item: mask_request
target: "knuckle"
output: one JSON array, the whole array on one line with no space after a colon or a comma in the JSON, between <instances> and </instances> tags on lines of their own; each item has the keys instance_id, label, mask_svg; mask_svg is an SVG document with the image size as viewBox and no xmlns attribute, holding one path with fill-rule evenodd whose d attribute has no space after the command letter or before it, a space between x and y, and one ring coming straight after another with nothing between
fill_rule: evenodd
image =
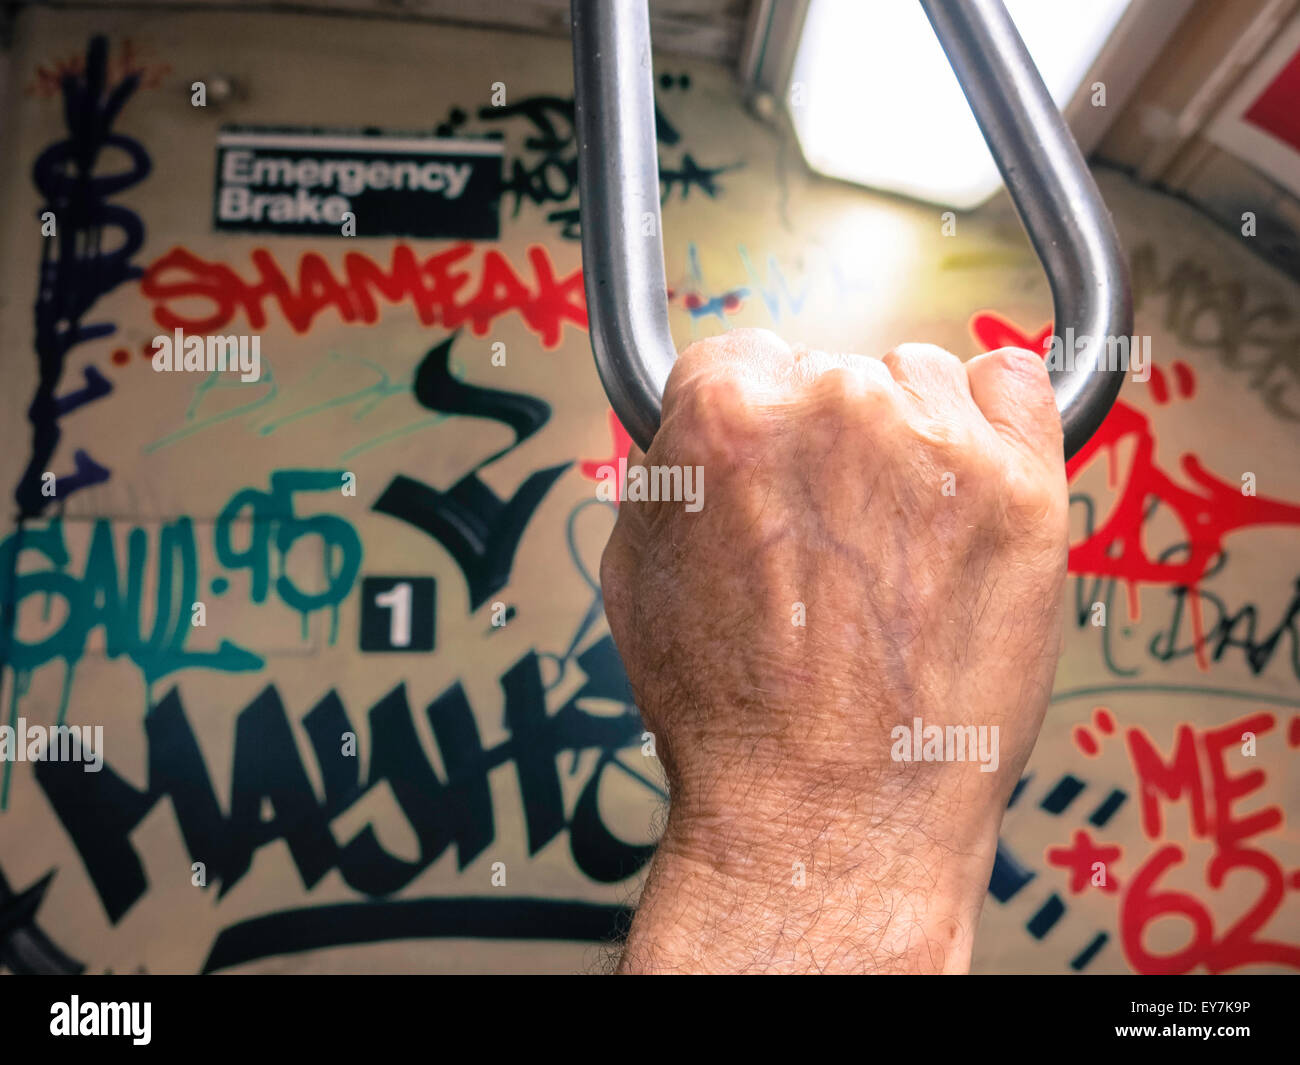
<instances>
[{"instance_id":1,"label":"knuckle","mask_svg":"<svg viewBox=\"0 0 1300 1065\"><path fill-rule=\"evenodd\" d=\"M894 393L887 380L865 367L855 366L837 366L825 370L809 386L807 396L809 404L817 413L831 415L844 425L851 425L860 430L878 430L892 425L898 416Z\"/></svg>"},{"instance_id":2,"label":"knuckle","mask_svg":"<svg viewBox=\"0 0 1300 1065\"><path fill-rule=\"evenodd\" d=\"M714 336L694 341L678 354L674 367L681 375L688 376L715 361L717 354L727 347L722 337Z\"/></svg>"},{"instance_id":3,"label":"knuckle","mask_svg":"<svg viewBox=\"0 0 1300 1065\"><path fill-rule=\"evenodd\" d=\"M718 339L723 340L733 346L737 345L749 348L774 350L789 354L790 346L776 333L767 329L751 327L742 327L731 330Z\"/></svg>"},{"instance_id":4,"label":"knuckle","mask_svg":"<svg viewBox=\"0 0 1300 1065\"><path fill-rule=\"evenodd\" d=\"M964 436L959 455L952 456L952 464L960 468L965 481L979 489L979 498L995 498L1002 493L1002 487L1007 471L999 453L974 438L972 433Z\"/></svg>"},{"instance_id":5,"label":"knuckle","mask_svg":"<svg viewBox=\"0 0 1300 1065\"><path fill-rule=\"evenodd\" d=\"M885 357L885 362L891 367L900 366L930 364L946 372L951 371L963 365L959 357L943 348L933 344L909 342L897 345Z\"/></svg>"},{"instance_id":6,"label":"knuckle","mask_svg":"<svg viewBox=\"0 0 1300 1065\"><path fill-rule=\"evenodd\" d=\"M908 420L912 437L932 454L934 461L945 463L948 467L959 466L970 475L987 473L983 464L987 449L975 433L971 421L958 410L935 409L914 412Z\"/></svg>"},{"instance_id":7,"label":"knuckle","mask_svg":"<svg viewBox=\"0 0 1300 1065\"><path fill-rule=\"evenodd\" d=\"M997 373L1012 379L1020 387L1043 394L1051 394L1050 376L1044 359L1031 351L1021 348L1002 348L988 354L987 358Z\"/></svg>"},{"instance_id":8,"label":"knuckle","mask_svg":"<svg viewBox=\"0 0 1300 1065\"><path fill-rule=\"evenodd\" d=\"M744 381L737 372L723 371L700 376L691 382L689 406L697 421L707 425L739 426L751 418L753 406L748 397Z\"/></svg>"},{"instance_id":9,"label":"knuckle","mask_svg":"<svg viewBox=\"0 0 1300 1065\"><path fill-rule=\"evenodd\" d=\"M724 459L752 440L759 431L762 419L749 387L741 374L733 368L720 368L689 380L678 402L680 423L674 427L677 446L715 458Z\"/></svg>"}]
</instances>

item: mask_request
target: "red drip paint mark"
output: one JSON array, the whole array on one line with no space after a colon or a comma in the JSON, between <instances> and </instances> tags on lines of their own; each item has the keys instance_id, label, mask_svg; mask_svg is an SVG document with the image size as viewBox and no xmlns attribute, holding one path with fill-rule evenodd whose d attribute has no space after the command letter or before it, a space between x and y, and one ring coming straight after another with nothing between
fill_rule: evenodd
<instances>
[{"instance_id":1,"label":"red drip paint mark","mask_svg":"<svg viewBox=\"0 0 1300 1065\"><path fill-rule=\"evenodd\" d=\"M1073 731L1073 738L1077 747L1088 757L1095 757L1099 752L1099 746L1096 740L1086 728L1080 725L1075 727Z\"/></svg>"},{"instance_id":2,"label":"red drip paint mark","mask_svg":"<svg viewBox=\"0 0 1300 1065\"><path fill-rule=\"evenodd\" d=\"M137 47L131 39L124 39L116 53L108 55L107 82L110 89L119 85L128 77L135 76L143 89L157 88L171 71L171 65L164 63L148 63L137 51ZM25 87L25 95L54 99L61 97L63 78L68 77L79 77L85 72L85 53L79 52L37 66L34 77Z\"/></svg>"},{"instance_id":3,"label":"red drip paint mark","mask_svg":"<svg viewBox=\"0 0 1300 1065\"><path fill-rule=\"evenodd\" d=\"M1191 368L1179 360L1175 360L1172 365L1176 378L1179 393L1185 398L1191 398L1196 392L1195 378Z\"/></svg>"},{"instance_id":4,"label":"red drip paint mark","mask_svg":"<svg viewBox=\"0 0 1300 1065\"><path fill-rule=\"evenodd\" d=\"M116 348L111 355L111 361L118 366L124 366L128 364L130 360L130 354L128 350L124 348Z\"/></svg>"},{"instance_id":5,"label":"red drip paint mark","mask_svg":"<svg viewBox=\"0 0 1300 1065\"><path fill-rule=\"evenodd\" d=\"M1191 487L1177 482L1156 460L1156 440L1148 416L1119 399L1097 432L1067 464L1067 478L1072 481L1103 450L1113 464L1122 444L1132 443L1132 454L1117 504L1106 522L1069 551L1070 572L1127 581L1130 616L1138 620L1140 583L1187 587L1197 660L1202 671L1210 668L1204 644L1204 622L1196 587L1222 550L1225 536L1234 531L1266 525L1300 526L1300 504L1262 496L1244 496L1239 485L1208 472L1195 452L1181 456L1181 473ZM1183 562L1154 561L1141 543L1143 519L1152 498L1170 511L1185 531L1188 548ZM988 349L1011 345L1046 353L1052 333L1050 324L1032 336L995 312L977 314L970 325L975 337ZM1180 363L1174 367L1180 390L1186 397L1195 391L1192 369Z\"/></svg>"},{"instance_id":6,"label":"red drip paint mark","mask_svg":"<svg viewBox=\"0 0 1300 1065\"><path fill-rule=\"evenodd\" d=\"M271 252L259 247L250 254L257 280L245 280L228 264L204 259L186 248L176 247L149 266L141 281L141 291L153 304L154 321L168 331L177 328L196 333L216 332L241 313L254 331L266 325L268 300L297 334L305 334L322 313L330 309L342 322L372 324L380 318L380 304L409 304L423 325L436 325L455 330L467 324L476 336L484 336L499 317L516 312L547 349L559 346L566 322L586 330L588 323L581 268L559 277L545 248L533 245L527 250L528 270L519 272L496 248L477 254L473 244L464 242L419 260L410 245L395 244L387 268L360 251L345 253L339 277L322 254L309 250L298 259L296 282L289 280ZM208 301L208 314L192 311L192 300Z\"/></svg>"},{"instance_id":7,"label":"red drip paint mark","mask_svg":"<svg viewBox=\"0 0 1300 1065\"><path fill-rule=\"evenodd\" d=\"M1300 714L1293 717L1289 723L1287 741L1289 746L1293 748L1300 747Z\"/></svg>"},{"instance_id":8,"label":"red drip paint mark","mask_svg":"<svg viewBox=\"0 0 1300 1065\"><path fill-rule=\"evenodd\" d=\"M1047 849L1046 861L1052 866L1071 870L1070 888L1071 894L1079 894L1091 884L1096 873L1101 872L1102 881L1097 885L1103 893L1116 893L1120 887L1120 882L1111 872L1111 868L1122 856L1122 849L1116 845L1102 845L1094 843L1084 829L1075 832L1072 847ZM1100 871L1093 868L1099 863L1104 867Z\"/></svg>"},{"instance_id":9,"label":"red drip paint mark","mask_svg":"<svg viewBox=\"0 0 1300 1065\"><path fill-rule=\"evenodd\" d=\"M1110 711L1102 707L1098 707L1094 713L1094 722L1099 731L1107 735L1113 735L1115 730L1115 724L1114 719Z\"/></svg>"},{"instance_id":10,"label":"red drip paint mark","mask_svg":"<svg viewBox=\"0 0 1300 1065\"><path fill-rule=\"evenodd\" d=\"M1168 402L1168 391L1163 374L1159 367L1152 365L1149 382L1153 399L1157 404L1162 405Z\"/></svg>"},{"instance_id":11,"label":"red drip paint mark","mask_svg":"<svg viewBox=\"0 0 1300 1065\"><path fill-rule=\"evenodd\" d=\"M601 460L583 460L580 464L580 471L582 476L597 482L601 480L599 471L606 466L617 470L620 459L627 460L633 441L612 409L608 413L608 422L612 443L613 454L610 458Z\"/></svg>"},{"instance_id":12,"label":"red drip paint mark","mask_svg":"<svg viewBox=\"0 0 1300 1065\"><path fill-rule=\"evenodd\" d=\"M1033 335L1026 334L1017 326L994 312L986 312L975 315L971 323L971 330L987 352L1004 347L1015 347L1047 355L1053 327L1050 323L1037 334Z\"/></svg>"},{"instance_id":13,"label":"red drip paint mark","mask_svg":"<svg viewBox=\"0 0 1300 1065\"><path fill-rule=\"evenodd\" d=\"M683 300L684 306L689 310L693 310L697 309L702 305L702 301L699 295L695 293L688 293Z\"/></svg>"}]
</instances>

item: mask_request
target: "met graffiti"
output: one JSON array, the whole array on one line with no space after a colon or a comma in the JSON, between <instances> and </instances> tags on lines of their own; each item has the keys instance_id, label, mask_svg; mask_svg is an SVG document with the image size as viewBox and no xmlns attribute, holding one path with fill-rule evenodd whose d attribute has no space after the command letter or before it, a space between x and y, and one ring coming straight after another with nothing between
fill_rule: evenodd
<instances>
[{"instance_id":1,"label":"met graffiti","mask_svg":"<svg viewBox=\"0 0 1300 1065\"><path fill-rule=\"evenodd\" d=\"M1094 840L1087 828L1076 831L1070 845L1048 849L1048 864L1071 872L1070 891L1078 895L1093 888L1118 898L1120 939L1127 961L1141 974L1179 974L1201 967L1214 974L1262 963L1300 969L1300 942L1275 937L1287 930L1277 918L1289 891L1300 889L1300 874L1286 871L1275 856L1262 848L1268 836L1285 831L1286 813L1278 804L1260 806L1270 774L1263 767L1237 773L1234 760L1254 758L1259 747L1271 744L1293 751L1300 747L1300 716L1293 716L1282 731L1276 712L1260 711L1213 728L1186 723L1176 726L1172 750L1166 755L1147 732L1136 726L1121 730L1109 708L1098 707L1091 723L1074 729L1074 744L1087 757L1096 757L1111 738L1123 743L1138 787L1142 833L1152 845L1145 854ZM1195 892L1170 886L1173 872L1190 860L1189 851L1200 845L1210 848L1202 881L1207 891L1218 891L1239 875L1258 886L1241 914L1225 921L1215 916L1212 902ZM1189 930L1178 948L1161 952L1147 943L1147 930L1159 920L1176 920ZM1187 816L1191 829L1188 845L1163 840L1171 810ZM1096 879L1098 863L1106 874Z\"/></svg>"}]
</instances>

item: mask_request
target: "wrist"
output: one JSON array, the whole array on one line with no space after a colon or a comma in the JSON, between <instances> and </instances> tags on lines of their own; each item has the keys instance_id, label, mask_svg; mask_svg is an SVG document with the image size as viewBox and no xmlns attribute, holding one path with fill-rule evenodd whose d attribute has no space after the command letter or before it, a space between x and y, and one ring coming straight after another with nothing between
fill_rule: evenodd
<instances>
[{"instance_id":1,"label":"wrist","mask_svg":"<svg viewBox=\"0 0 1300 1065\"><path fill-rule=\"evenodd\" d=\"M968 971L975 932L996 848L1000 811L978 823L970 818L970 804L913 803L878 792L851 802L814 791L775 804L768 800L722 808L688 801L674 790L672 808L628 940L621 970L631 972L679 971L872 972L958 973ZM965 821L939 820L945 808Z\"/></svg>"}]
</instances>

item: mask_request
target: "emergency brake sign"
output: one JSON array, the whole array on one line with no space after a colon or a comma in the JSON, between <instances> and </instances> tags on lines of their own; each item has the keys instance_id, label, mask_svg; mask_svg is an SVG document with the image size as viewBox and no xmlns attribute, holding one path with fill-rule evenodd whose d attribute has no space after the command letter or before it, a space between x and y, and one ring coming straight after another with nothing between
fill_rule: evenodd
<instances>
[{"instance_id":1,"label":"emergency brake sign","mask_svg":"<svg viewBox=\"0 0 1300 1065\"><path fill-rule=\"evenodd\" d=\"M498 239L503 144L499 140L230 129L218 134L213 226L218 230L269 233L373 237Z\"/></svg>"}]
</instances>

